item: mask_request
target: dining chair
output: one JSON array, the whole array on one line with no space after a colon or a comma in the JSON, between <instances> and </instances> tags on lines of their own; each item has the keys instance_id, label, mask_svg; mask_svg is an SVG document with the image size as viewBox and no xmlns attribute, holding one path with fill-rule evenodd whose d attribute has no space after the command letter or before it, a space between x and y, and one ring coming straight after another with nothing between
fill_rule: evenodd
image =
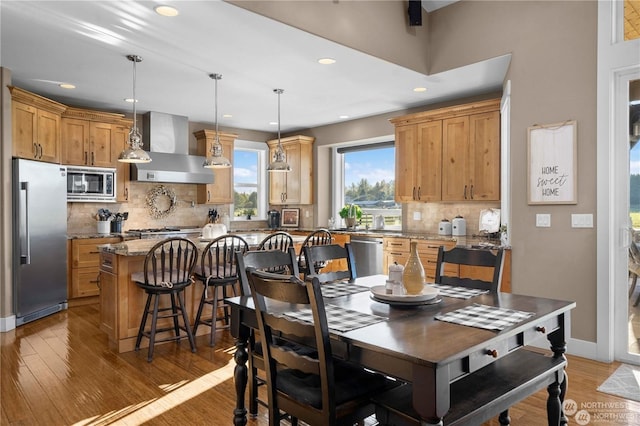
<instances>
[{"instance_id":1,"label":"dining chair","mask_svg":"<svg viewBox=\"0 0 640 426\"><path fill-rule=\"evenodd\" d=\"M261 241L258 246L257 250L280 250L284 252L288 251L289 247L293 247L294 244L292 236L288 233L283 231L279 231L270 234Z\"/></svg>"},{"instance_id":2,"label":"dining chair","mask_svg":"<svg viewBox=\"0 0 640 426\"><path fill-rule=\"evenodd\" d=\"M333 358L327 319L319 281L316 276L312 281L305 282L295 275L289 276L260 271L249 268L248 277L256 311L257 320L265 357L265 363L270 425L280 425L281 411L290 416L292 425L297 425L299 419L310 425L353 425L374 413L374 407L370 400L371 396L386 390L395 384L383 376L339 362ZM274 302L303 306L311 310L313 322L304 322L291 318L277 310ZM283 338L275 338L284 335L300 341L311 341L317 356L302 355L291 350Z\"/></svg>"},{"instance_id":3,"label":"dining chair","mask_svg":"<svg viewBox=\"0 0 640 426\"><path fill-rule=\"evenodd\" d=\"M343 246L335 244L308 246L304 247L303 250L308 267L309 272L304 279L311 279L315 277L322 283L340 280L346 280L353 282L357 276L355 262L352 248L349 242ZM317 269L316 265L325 265L332 261L337 261L343 259L346 263L346 269L343 270L322 272L321 268Z\"/></svg>"},{"instance_id":4,"label":"dining chair","mask_svg":"<svg viewBox=\"0 0 640 426\"><path fill-rule=\"evenodd\" d=\"M193 326L193 336L201 323L210 327L210 346L214 347L216 338L217 323L222 320L225 325L219 328L228 328L230 316L228 305L224 302L225 298L230 297L229 289L235 297L238 293L235 286L238 281L238 270L236 266L236 252L245 253L250 249L246 240L240 236L233 234L225 234L209 242L203 250L199 267L196 271L196 279L202 283L203 287L197 312ZM211 305L211 316L202 316L205 305ZM222 297L218 296L221 289ZM221 308L222 315L218 314Z\"/></svg>"},{"instance_id":5,"label":"dining chair","mask_svg":"<svg viewBox=\"0 0 640 426\"><path fill-rule=\"evenodd\" d=\"M236 253L237 259L237 268L239 272L239 277L242 289L244 295L251 295L247 272L247 268L269 271L277 270L284 274L299 276L298 264L294 247L290 247L288 251L284 252L279 250L252 250L245 253ZM264 379L258 374L258 370L265 372L262 346L260 342L256 342L255 334L252 332L249 338L248 349L249 356L248 360L249 370L248 378L249 400L249 413L256 416L259 402L266 407L266 403L258 398L258 387L266 383Z\"/></svg>"},{"instance_id":6,"label":"dining chair","mask_svg":"<svg viewBox=\"0 0 640 426\"><path fill-rule=\"evenodd\" d=\"M303 248L307 246L312 246L332 244L333 240L332 235L330 231L326 229L318 229L309 234L305 239L302 244L299 251L298 256L298 263L300 271L302 272L304 276L309 275L309 269L308 269L304 255L304 251ZM316 270L323 268L326 264L324 261L316 265Z\"/></svg>"},{"instance_id":7,"label":"dining chair","mask_svg":"<svg viewBox=\"0 0 640 426\"><path fill-rule=\"evenodd\" d=\"M455 247L450 250L445 251L444 246L440 246L438 252L436 267L435 283L456 286L488 290L493 293L499 292L503 267L503 249L499 248L496 250ZM445 264L451 264L472 266L477 267L492 268L491 275L491 281L487 281L477 278L472 278L448 275L445 274Z\"/></svg>"},{"instance_id":8,"label":"dining chair","mask_svg":"<svg viewBox=\"0 0 640 426\"><path fill-rule=\"evenodd\" d=\"M149 338L147 361L152 362L155 343L170 341L179 341L186 337L189 341L192 352L196 352L196 347L184 301L184 291L193 281L192 275L197 262L198 252L194 243L187 239L175 237L163 240L154 245L145 256L143 271L131 274L131 280L147 294L146 301L135 344L135 350L138 351L143 337ZM170 306L160 307L160 298L167 294L170 299ZM163 323L158 327L158 321L170 317L171 323L165 327ZM173 331L173 335L158 339L157 334ZM146 325L149 316L151 316L151 326L147 330ZM185 331L185 335L181 335L181 330Z\"/></svg>"}]
</instances>

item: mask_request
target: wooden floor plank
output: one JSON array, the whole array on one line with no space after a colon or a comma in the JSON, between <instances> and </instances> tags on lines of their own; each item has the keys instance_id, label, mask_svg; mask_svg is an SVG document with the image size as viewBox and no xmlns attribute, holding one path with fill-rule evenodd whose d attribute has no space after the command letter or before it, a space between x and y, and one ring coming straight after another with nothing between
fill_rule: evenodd
<instances>
[{"instance_id":1,"label":"wooden floor plank","mask_svg":"<svg viewBox=\"0 0 640 426\"><path fill-rule=\"evenodd\" d=\"M117 354L108 349L107 337L99 328L99 305L76 306L0 335L0 400L0 424L9 426L34 425L72 425L76 426L121 425L230 425L236 396L233 375L235 345L227 330L218 331L216 347L210 349L208 335L196 336L197 352L192 354L186 341L179 344L172 342L157 346L153 362L146 362L146 350ZM568 372L570 379L568 397L579 403L600 402L615 402L621 404L622 410L640 415L640 403L597 392L596 388L618 367L618 363L607 364L569 356ZM546 391L542 391L511 408L512 424L522 426L538 426L546 422ZM260 405L258 418L248 420L248 426L268 426L267 410ZM484 426L499 426L497 419L493 419ZM367 419L366 425L375 425L375 419ZM616 424L601 422L597 424Z\"/></svg>"}]
</instances>

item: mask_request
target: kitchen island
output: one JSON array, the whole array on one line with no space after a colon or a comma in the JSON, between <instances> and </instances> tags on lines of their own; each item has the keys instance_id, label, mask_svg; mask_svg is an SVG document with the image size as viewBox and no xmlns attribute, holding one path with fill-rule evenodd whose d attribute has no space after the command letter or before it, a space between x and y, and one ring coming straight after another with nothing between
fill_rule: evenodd
<instances>
[{"instance_id":1,"label":"kitchen island","mask_svg":"<svg viewBox=\"0 0 640 426\"><path fill-rule=\"evenodd\" d=\"M108 336L110 349L120 353L134 350L139 327L145 305L146 295L131 279L132 274L143 270L145 257L149 250L161 240L155 239L137 239L99 246L100 252L100 273L99 277L100 295L100 327ZM195 283L185 289L185 306L191 322L195 317L202 292L202 284ZM248 234L240 234L253 249L269 233L252 233ZM204 249L210 240L199 238L192 239L200 251ZM299 246L306 237L298 235L293 235L294 245ZM208 334L209 330L205 327L199 327L198 334ZM148 345L148 339L143 339L141 347Z\"/></svg>"}]
</instances>

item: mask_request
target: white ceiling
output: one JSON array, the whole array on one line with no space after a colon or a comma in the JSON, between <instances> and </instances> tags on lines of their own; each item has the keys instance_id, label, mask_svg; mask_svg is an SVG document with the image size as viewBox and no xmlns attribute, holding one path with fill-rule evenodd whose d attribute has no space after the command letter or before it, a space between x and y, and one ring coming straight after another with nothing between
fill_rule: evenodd
<instances>
[{"instance_id":1,"label":"white ceiling","mask_svg":"<svg viewBox=\"0 0 640 426\"><path fill-rule=\"evenodd\" d=\"M218 85L219 126L275 132L277 117L277 96L272 89L282 88L281 103L282 132L293 131L343 121L339 116L346 115L354 119L500 89L509 63L508 55L439 74L427 76L301 31L221 1L176 1L180 14L173 18L158 16L153 9L157 2L147 1L13 1L1 0L0 5L1 33L0 64L12 71L13 84L69 105L112 111L131 112L132 106L123 99L132 97L132 63L125 58L127 54L141 55L144 60L137 65L137 112L155 111L186 116L192 121L214 123L214 82L207 75L220 72L223 76ZM338 60L334 65L324 66L316 62L324 56ZM77 89L65 90L57 87L60 82L73 83ZM412 89L419 86L427 87L426 93L415 93ZM231 114L233 118L223 118L222 114Z\"/></svg>"}]
</instances>

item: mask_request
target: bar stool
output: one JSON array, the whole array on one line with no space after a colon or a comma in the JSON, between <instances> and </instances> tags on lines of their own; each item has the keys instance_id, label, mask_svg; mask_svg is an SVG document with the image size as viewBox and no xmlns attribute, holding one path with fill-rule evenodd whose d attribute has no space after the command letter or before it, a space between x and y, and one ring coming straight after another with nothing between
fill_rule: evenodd
<instances>
[{"instance_id":1,"label":"bar stool","mask_svg":"<svg viewBox=\"0 0 640 426\"><path fill-rule=\"evenodd\" d=\"M223 299L229 297L226 289L231 289L235 297L237 293L235 285L238 280L238 272L236 266L236 252L245 253L250 249L246 240L236 234L226 234L215 239L208 243L202 253L200 268L196 272L196 278L204 284L203 289L192 332L195 336L200 323L211 327L210 342L212 348L215 344L217 321L224 320L225 324L224 328L229 327L230 311ZM204 304L211 305L211 317L202 318ZM222 298L218 298L219 288L222 288ZM208 296L209 287L212 287L212 296ZM218 316L218 311L221 307L224 313Z\"/></svg>"},{"instance_id":2,"label":"bar stool","mask_svg":"<svg viewBox=\"0 0 640 426\"><path fill-rule=\"evenodd\" d=\"M192 352L196 351L195 342L190 327L187 311L184 304L184 291L193 281L192 276L197 260L197 249L194 243L184 238L170 238L157 243L150 249L145 258L143 271L132 274L131 278L147 295L146 302L135 345L135 351L139 350L142 337L149 338L148 362L152 361L155 343L170 341L179 341L185 337L188 338ZM160 298L164 295L170 295L170 306L160 307ZM158 319L171 318L173 323L165 327L161 324L162 328L158 328ZM170 331L174 332L172 336L156 339L156 334ZM150 329L146 329L147 320L151 315L151 324ZM184 330L187 336L181 335L180 330ZM181 317L182 325L178 322ZM154 304L151 309L152 299Z\"/></svg>"}]
</instances>

